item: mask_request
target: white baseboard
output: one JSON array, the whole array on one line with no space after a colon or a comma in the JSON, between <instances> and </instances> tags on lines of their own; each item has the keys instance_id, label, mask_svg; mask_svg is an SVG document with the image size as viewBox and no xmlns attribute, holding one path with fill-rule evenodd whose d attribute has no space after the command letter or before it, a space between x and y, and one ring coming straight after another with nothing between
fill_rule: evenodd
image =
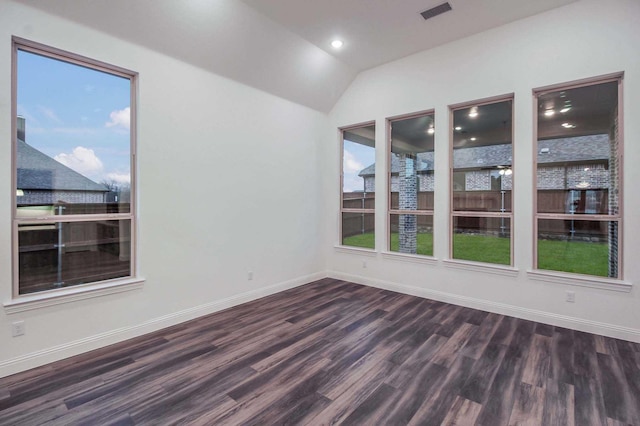
<instances>
[{"instance_id":1,"label":"white baseboard","mask_svg":"<svg viewBox=\"0 0 640 426\"><path fill-rule=\"evenodd\" d=\"M606 323L598 322L526 308L480 299L469 297L402 284L333 271L327 271L327 277L339 279L378 288L453 304L505 315L566 328L640 343L640 330Z\"/></svg>"},{"instance_id":2,"label":"white baseboard","mask_svg":"<svg viewBox=\"0 0 640 426\"><path fill-rule=\"evenodd\" d=\"M38 351L0 362L0 378L46 364L136 337L178 324L241 304L327 277L325 272L319 272L247 292L224 299L215 301L146 321L140 324L113 330L64 344Z\"/></svg>"}]
</instances>

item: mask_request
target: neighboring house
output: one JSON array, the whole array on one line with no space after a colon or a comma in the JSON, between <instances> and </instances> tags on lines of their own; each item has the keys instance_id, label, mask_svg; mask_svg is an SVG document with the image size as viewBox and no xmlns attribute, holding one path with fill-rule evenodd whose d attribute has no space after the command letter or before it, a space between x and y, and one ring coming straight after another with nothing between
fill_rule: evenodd
<instances>
[{"instance_id":1,"label":"neighboring house","mask_svg":"<svg viewBox=\"0 0 640 426\"><path fill-rule=\"evenodd\" d=\"M538 189L544 190L591 189L609 189L608 161L611 156L608 134L600 134L580 137L544 140L538 141L538 175L537 179ZM454 149L454 166L459 172L454 177L454 191L483 191L499 189L509 191L512 187L512 174L499 174L500 168L510 169L512 165L512 144L504 144ZM416 169L419 180L418 191L434 191L433 165L433 152L417 153ZM375 163L358 173L364 180L364 192L375 192ZM397 155L393 155L391 169L391 192L398 192L399 183L400 162ZM495 189L496 181L500 187Z\"/></svg>"},{"instance_id":2,"label":"neighboring house","mask_svg":"<svg viewBox=\"0 0 640 426\"><path fill-rule=\"evenodd\" d=\"M106 186L95 182L64 165L29 145L21 139L17 140L17 174L18 206L51 205L62 203L106 203L109 190Z\"/></svg>"}]
</instances>

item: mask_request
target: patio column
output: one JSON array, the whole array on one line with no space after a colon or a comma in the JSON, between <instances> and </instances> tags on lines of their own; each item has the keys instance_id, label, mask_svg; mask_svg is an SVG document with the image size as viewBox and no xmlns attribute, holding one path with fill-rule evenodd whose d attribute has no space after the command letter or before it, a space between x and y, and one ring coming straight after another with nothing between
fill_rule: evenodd
<instances>
[{"instance_id":1,"label":"patio column","mask_svg":"<svg viewBox=\"0 0 640 426\"><path fill-rule=\"evenodd\" d=\"M399 155L400 168L399 173L399 210L417 210L418 182L416 171L416 154L404 153ZM417 254L417 215L411 215L401 214L399 217L399 252L404 253L413 254Z\"/></svg>"},{"instance_id":2,"label":"patio column","mask_svg":"<svg viewBox=\"0 0 640 426\"><path fill-rule=\"evenodd\" d=\"M618 112L616 107L613 116L613 121L611 129L609 148L610 146L609 165L609 186L608 190L609 204L609 214L619 214L619 182L618 131ZM611 221L608 227L608 243L609 249L608 276L614 278L618 278L618 231L618 222Z\"/></svg>"}]
</instances>

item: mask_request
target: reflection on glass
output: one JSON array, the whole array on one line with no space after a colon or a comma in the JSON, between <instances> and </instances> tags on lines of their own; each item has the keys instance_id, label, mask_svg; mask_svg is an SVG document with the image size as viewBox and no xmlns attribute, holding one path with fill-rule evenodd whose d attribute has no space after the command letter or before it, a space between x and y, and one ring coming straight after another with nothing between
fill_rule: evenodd
<instances>
[{"instance_id":1,"label":"reflection on glass","mask_svg":"<svg viewBox=\"0 0 640 426\"><path fill-rule=\"evenodd\" d=\"M621 175L619 145L619 80L537 94L538 109L537 130L537 212L558 215L552 219L538 219L538 269L568 272L615 278L619 276L618 218L621 201ZM588 221L588 215L610 216L612 221Z\"/></svg>"},{"instance_id":2,"label":"reflection on glass","mask_svg":"<svg viewBox=\"0 0 640 426\"><path fill-rule=\"evenodd\" d=\"M433 255L433 215L390 214L390 251L411 254L417 254L431 256Z\"/></svg>"},{"instance_id":3,"label":"reflection on glass","mask_svg":"<svg viewBox=\"0 0 640 426\"><path fill-rule=\"evenodd\" d=\"M538 269L576 273L614 278L618 276L617 265L618 239L618 229L617 222L604 221L540 219L538 223Z\"/></svg>"},{"instance_id":4,"label":"reflection on glass","mask_svg":"<svg viewBox=\"0 0 640 426\"><path fill-rule=\"evenodd\" d=\"M374 249L375 247L375 228L374 213L342 213L342 245Z\"/></svg>"},{"instance_id":5,"label":"reflection on glass","mask_svg":"<svg viewBox=\"0 0 640 426\"><path fill-rule=\"evenodd\" d=\"M393 121L391 125L391 174L390 197L392 210L433 210L434 172L434 114Z\"/></svg>"},{"instance_id":6,"label":"reflection on glass","mask_svg":"<svg viewBox=\"0 0 640 426\"><path fill-rule=\"evenodd\" d=\"M26 294L110 279L131 276L130 244L131 234L131 220L106 220L104 221L78 222L65 222L45 224L20 225L18 229L19 257L19 294Z\"/></svg>"},{"instance_id":7,"label":"reflection on glass","mask_svg":"<svg viewBox=\"0 0 640 426\"><path fill-rule=\"evenodd\" d=\"M452 183L454 211L476 211L511 212L511 196L513 172L512 167L512 100L499 102L460 109L453 111L454 124L453 139L453 172Z\"/></svg>"},{"instance_id":8,"label":"reflection on glass","mask_svg":"<svg viewBox=\"0 0 640 426\"><path fill-rule=\"evenodd\" d=\"M453 258L456 259L507 265L511 264L510 253L510 238L511 228L510 219L505 217L477 217L457 216L453 218L454 225L453 244Z\"/></svg>"},{"instance_id":9,"label":"reflection on glass","mask_svg":"<svg viewBox=\"0 0 640 426\"><path fill-rule=\"evenodd\" d=\"M618 81L604 83L546 93L538 96L537 188L538 192L538 213L587 214L618 214L619 199L618 134L617 128L618 118Z\"/></svg>"},{"instance_id":10,"label":"reflection on glass","mask_svg":"<svg viewBox=\"0 0 640 426\"><path fill-rule=\"evenodd\" d=\"M374 209L375 182L375 125L370 125L348 130L343 132L343 181L342 185L343 199L343 208Z\"/></svg>"}]
</instances>

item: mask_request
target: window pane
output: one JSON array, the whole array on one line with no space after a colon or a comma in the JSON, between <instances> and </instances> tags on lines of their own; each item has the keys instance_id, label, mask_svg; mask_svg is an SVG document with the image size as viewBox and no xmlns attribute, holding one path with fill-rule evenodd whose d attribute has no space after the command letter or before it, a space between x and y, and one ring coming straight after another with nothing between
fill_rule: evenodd
<instances>
[{"instance_id":1,"label":"window pane","mask_svg":"<svg viewBox=\"0 0 640 426\"><path fill-rule=\"evenodd\" d=\"M390 217L390 251L403 253L433 256L433 216L429 215L418 215L392 214Z\"/></svg>"},{"instance_id":2,"label":"window pane","mask_svg":"<svg viewBox=\"0 0 640 426\"><path fill-rule=\"evenodd\" d=\"M19 256L19 294L25 294L105 280L131 276L130 246L131 242L131 220L110 220L108 221L76 222L67 222L31 225L19 225L18 230Z\"/></svg>"},{"instance_id":3,"label":"window pane","mask_svg":"<svg viewBox=\"0 0 640 426\"><path fill-rule=\"evenodd\" d=\"M540 219L538 223L538 269L586 274L606 277L617 278L618 274L618 223L613 221L562 220L547 219Z\"/></svg>"},{"instance_id":4,"label":"window pane","mask_svg":"<svg viewBox=\"0 0 640 426\"><path fill-rule=\"evenodd\" d=\"M370 213L342 213L342 245L351 246L375 249L374 214Z\"/></svg>"},{"instance_id":5,"label":"window pane","mask_svg":"<svg viewBox=\"0 0 640 426\"><path fill-rule=\"evenodd\" d=\"M343 195L343 208L374 208L375 182L375 125L370 125L348 130L343 132L343 185L342 189Z\"/></svg>"},{"instance_id":6,"label":"window pane","mask_svg":"<svg viewBox=\"0 0 640 426\"><path fill-rule=\"evenodd\" d=\"M511 264L510 247L510 218L484 217L461 217L457 216L453 218L454 227L453 242L453 258L458 259L507 265Z\"/></svg>"},{"instance_id":7,"label":"window pane","mask_svg":"<svg viewBox=\"0 0 640 426\"><path fill-rule=\"evenodd\" d=\"M128 79L24 51L19 49L17 67L17 104L18 108L17 137L17 217L29 216L34 209L55 215L120 213L129 212L131 173L130 101L131 83Z\"/></svg>"},{"instance_id":8,"label":"window pane","mask_svg":"<svg viewBox=\"0 0 640 426\"><path fill-rule=\"evenodd\" d=\"M512 168L512 101L508 100L489 104L476 106L455 110L453 114L454 127L453 136L453 169L452 183L454 211L480 211L511 212Z\"/></svg>"},{"instance_id":9,"label":"window pane","mask_svg":"<svg viewBox=\"0 0 640 426\"><path fill-rule=\"evenodd\" d=\"M616 81L543 94L538 97L537 186L538 192L538 212L545 213L597 214L617 214L619 203L618 133L617 128L618 83Z\"/></svg>"},{"instance_id":10,"label":"window pane","mask_svg":"<svg viewBox=\"0 0 640 426\"><path fill-rule=\"evenodd\" d=\"M430 114L407 119L392 121L391 126L391 209L410 210L433 210L434 172L434 115Z\"/></svg>"}]
</instances>

